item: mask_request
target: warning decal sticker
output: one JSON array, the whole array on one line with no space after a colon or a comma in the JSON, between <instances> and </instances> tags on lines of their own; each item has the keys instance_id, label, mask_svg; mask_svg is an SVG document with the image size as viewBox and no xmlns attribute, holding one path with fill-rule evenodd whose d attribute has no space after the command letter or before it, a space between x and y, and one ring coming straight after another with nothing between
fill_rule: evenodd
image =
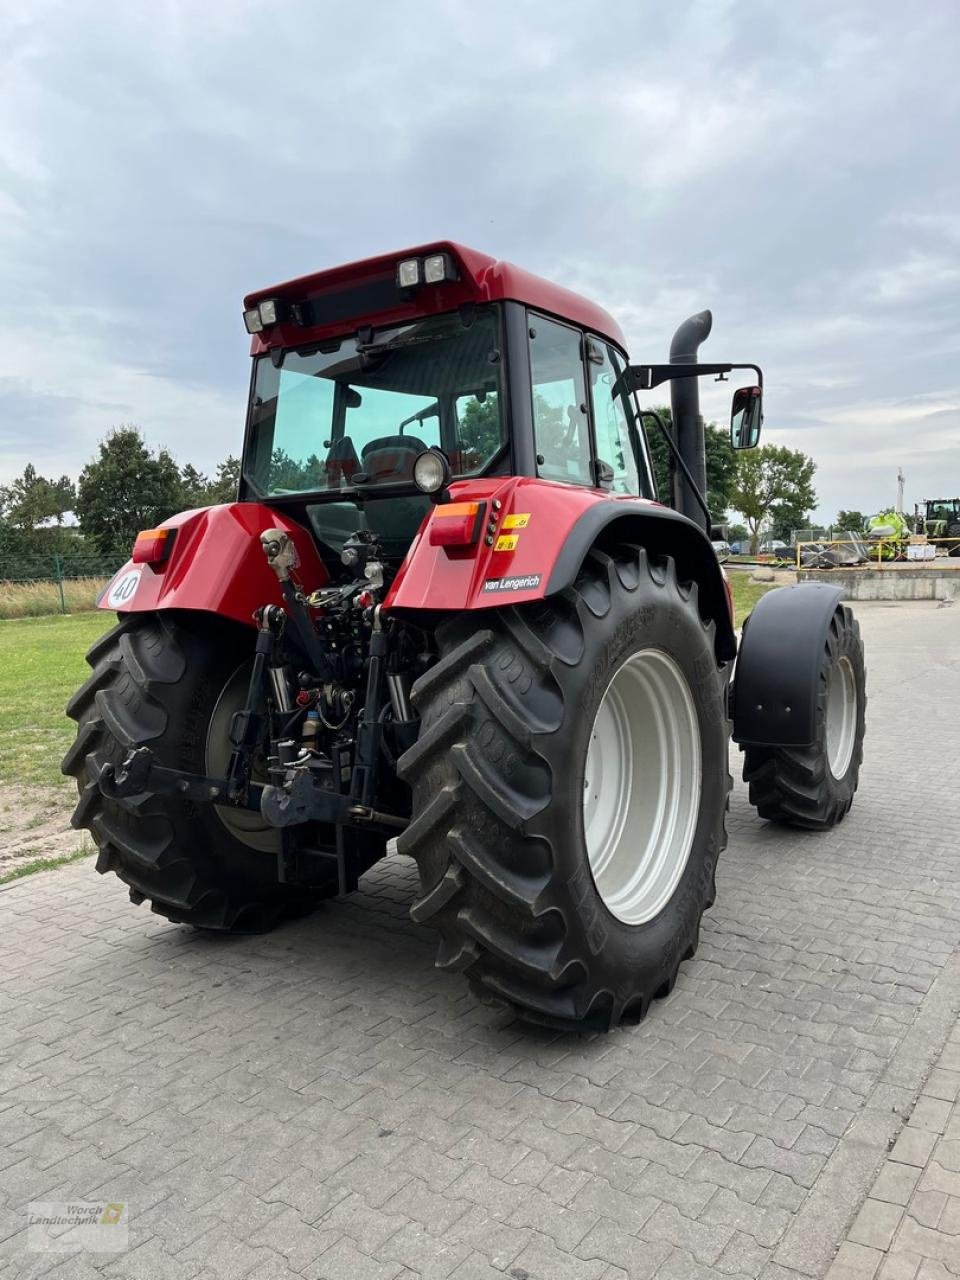
<instances>
[{"instance_id":1,"label":"warning decal sticker","mask_svg":"<svg viewBox=\"0 0 960 1280\"><path fill-rule=\"evenodd\" d=\"M502 535L497 538L494 548L494 550L499 552L516 550L515 549L519 540L518 535Z\"/></svg>"},{"instance_id":2,"label":"warning decal sticker","mask_svg":"<svg viewBox=\"0 0 960 1280\"><path fill-rule=\"evenodd\" d=\"M505 529L522 529L528 526L530 519L530 513L518 513L520 514L509 515L504 518L502 527Z\"/></svg>"}]
</instances>

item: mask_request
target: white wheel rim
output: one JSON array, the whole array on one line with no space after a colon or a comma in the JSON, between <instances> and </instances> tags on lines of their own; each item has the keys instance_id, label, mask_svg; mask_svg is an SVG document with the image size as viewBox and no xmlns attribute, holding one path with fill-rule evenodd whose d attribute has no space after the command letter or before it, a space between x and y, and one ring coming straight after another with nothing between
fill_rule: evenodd
<instances>
[{"instance_id":1,"label":"white wheel rim","mask_svg":"<svg viewBox=\"0 0 960 1280\"><path fill-rule=\"evenodd\" d=\"M696 830L702 787L700 730L696 710L687 680L674 660L661 650L644 648L621 665L609 683L593 723L585 761L583 804L584 831L590 870L602 901L615 918L635 926L653 919L668 904L686 867Z\"/></svg>"},{"instance_id":2,"label":"white wheel rim","mask_svg":"<svg viewBox=\"0 0 960 1280\"><path fill-rule=\"evenodd\" d=\"M857 716L857 693L854 672L849 658L843 656L832 666L828 679L826 715L826 733L828 766L835 779L841 780L848 770L852 757L856 738Z\"/></svg>"},{"instance_id":3,"label":"white wheel rim","mask_svg":"<svg viewBox=\"0 0 960 1280\"><path fill-rule=\"evenodd\" d=\"M229 731L234 713L245 706L252 660L241 664L226 683L216 703L208 726L205 753L205 768L211 776L222 777L226 774L232 752ZM281 832L266 822L258 811L216 804L214 809L221 823L234 838L253 851L274 855L280 850ZM259 782L269 781L265 772L254 767L253 780Z\"/></svg>"}]
</instances>

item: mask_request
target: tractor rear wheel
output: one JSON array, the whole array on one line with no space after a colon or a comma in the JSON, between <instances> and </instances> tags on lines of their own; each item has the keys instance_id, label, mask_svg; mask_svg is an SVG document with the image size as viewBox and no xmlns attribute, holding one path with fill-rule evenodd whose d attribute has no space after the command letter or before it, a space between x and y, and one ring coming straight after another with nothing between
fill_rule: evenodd
<instances>
[{"instance_id":1,"label":"tractor rear wheel","mask_svg":"<svg viewBox=\"0 0 960 1280\"><path fill-rule=\"evenodd\" d=\"M215 775L225 770L230 748L227 736L233 712L244 704L252 647L249 633L188 614L130 614L93 645L86 658L94 671L68 704L67 714L78 722L77 738L63 760L62 771L75 777L80 795L72 825L89 829L99 849L97 871L114 871L129 887L132 902L150 901L153 910L174 922L225 931L262 932L287 915L299 915L336 890L333 879L328 888L307 890L277 882L278 831L268 826L257 813L145 793L123 800L105 799L98 787L99 771L107 761L119 765L130 750L147 745L162 766Z\"/></svg>"},{"instance_id":2,"label":"tractor rear wheel","mask_svg":"<svg viewBox=\"0 0 960 1280\"><path fill-rule=\"evenodd\" d=\"M714 624L700 616L696 584L677 582L673 560L651 561L642 547L591 552L573 588L550 600L459 616L438 628L440 659L414 685L413 697L422 717L419 740L400 760L400 771L413 787L413 818L397 846L418 861L422 891L411 915L441 932L437 965L462 970L481 999L511 1007L525 1018L555 1026L602 1029L644 1016L652 999L672 990L680 963L697 948L701 914L714 900L716 860L725 844L724 816L729 787L725 676L714 655Z\"/></svg>"},{"instance_id":3,"label":"tractor rear wheel","mask_svg":"<svg viewBox=\"0 0 960 1280\"><path fill-rule=\"evenodd\" d=\"M829 830L843 819L851 807L858 784L860 766L862 761L866 702L864 652L858 624L848 607L839 605L833 615L827 633L817 679L816 738L811 746L799 748L745 747L743 777L749 785L749 800L761 817L781 824L814 830Z\"/></svg>"}]
</instances>

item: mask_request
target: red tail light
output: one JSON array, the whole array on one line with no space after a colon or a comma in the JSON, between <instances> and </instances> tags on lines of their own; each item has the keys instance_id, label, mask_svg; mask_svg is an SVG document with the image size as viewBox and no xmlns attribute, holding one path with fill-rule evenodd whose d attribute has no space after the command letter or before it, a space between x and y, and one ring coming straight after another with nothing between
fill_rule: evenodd
<instances>
[{"instance_id":1,"label":"red tail light","mask_svg":"<svg viewBox=\"0 0 960 1280\"><path fill-rule=\"evenodd\" d=\"M430 545L439 546L456 546L471 545L477 541L482 523L486 503L474 501L438 505L434 509L430 520L429 541Z\"/></svg>"},{"instance_id":2,"label":"red tail light","mask_svg":"<svg viewBox=\"0 0 960 1280\"><path fill-rule=\"evenodd\" d=\"M158 528L139 532L135 540L131 558L134 563L156 565L166 560L169 555L176 529L166 528Z\"/></svg>"}]
</instances>

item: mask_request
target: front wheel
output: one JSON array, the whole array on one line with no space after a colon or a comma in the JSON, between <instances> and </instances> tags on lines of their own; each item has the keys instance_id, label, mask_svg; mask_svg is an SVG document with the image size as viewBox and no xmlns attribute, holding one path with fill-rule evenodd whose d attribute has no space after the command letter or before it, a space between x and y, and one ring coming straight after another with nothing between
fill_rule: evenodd
<instances>
[{"instance_id":1,"label":"front wheel","mask_svg":"<svg viewBox=\"0 0 960 1280\"><path fill-rule=\"evenodd\" d=\"M814 742L802 748L745 747L743 777L749 785L749 800L761 817L785 825L815 830L827 830L841 821L850 809L857 788L863 753L866 701L864 652L858 624L849 608L839 604L828 626L817 677Z\"/></svg>"},{"instance_id":2,"label":"front wheel","mask_svg":"<svg viewBox=\"0 0 960 1280\"><path fill-rule=\"evenodd\" d=\"M418 861L422 892L411 914L441 932L437 965L463 970L477 994L551 1026L603 1029L644 1016L651 1000L672 990L680 963L696 950L702 912L714 901L716 860L725 844L724 814L729 787L725 676L714 655L714 624L700 616L696 584L678 582L672 559L652 562L641 547L619 547L611 554L592 551L572 589L550 600L459 617L438 628L440 659L413 687L421 718L420 737L399 764L413 791L413 818L397 847Z\"/></svg>"}]
</instances>

